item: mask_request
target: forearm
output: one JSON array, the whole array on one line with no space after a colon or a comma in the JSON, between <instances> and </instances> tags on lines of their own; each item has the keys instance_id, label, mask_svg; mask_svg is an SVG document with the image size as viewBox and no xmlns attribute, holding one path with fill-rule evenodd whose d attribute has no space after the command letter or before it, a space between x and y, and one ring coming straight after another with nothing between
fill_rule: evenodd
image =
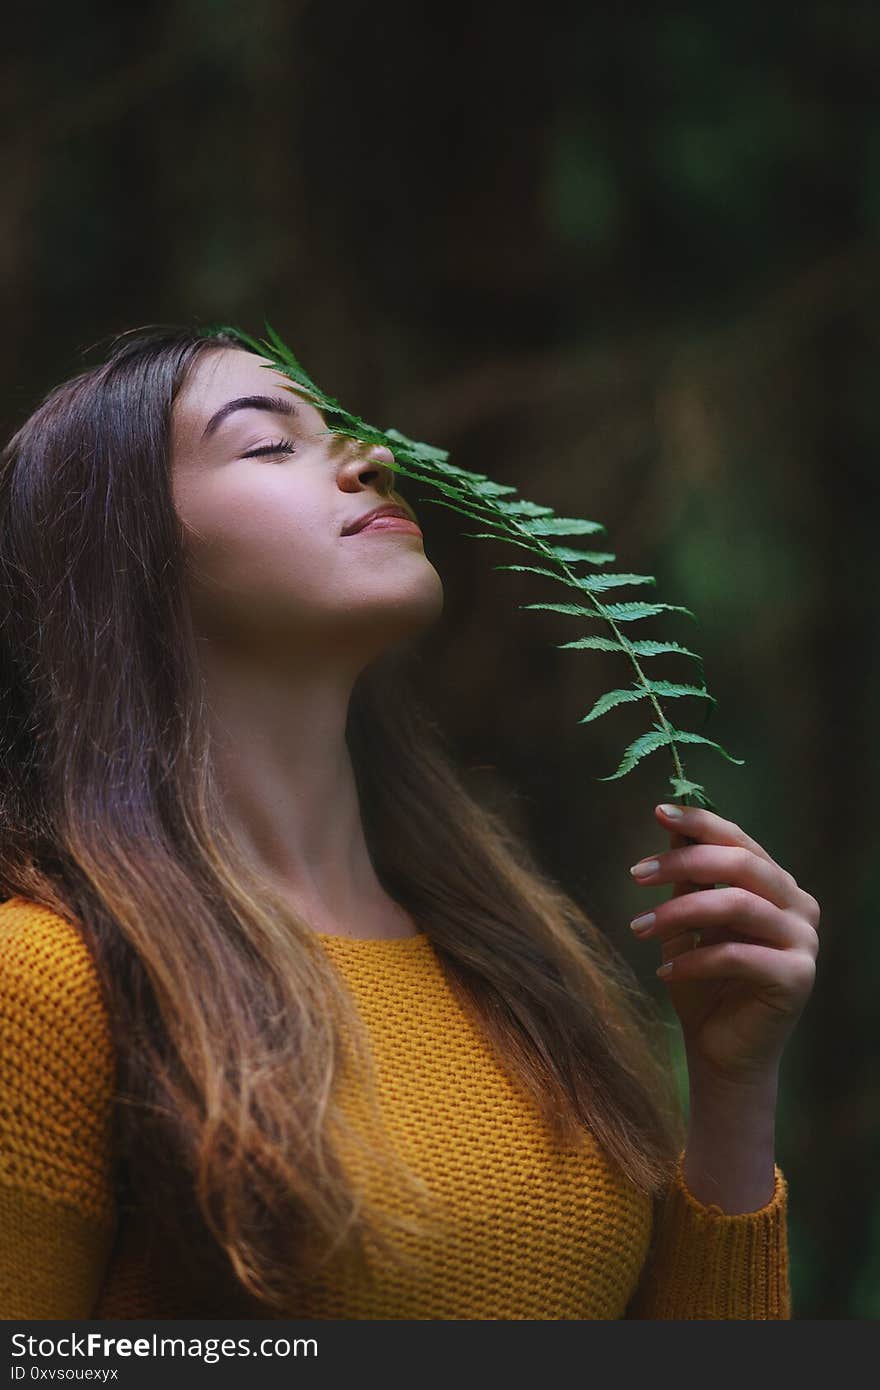
<instances>
[{"instance_id":1,"label":"forearm","mask_svg":"<svg viewBox=\"0 0 880 1390\"><path fill-rule=\"evenodd\" d=\"M747 1086L703 1081L692 1071L689 1078L690 1110L682 1169L683 1178L693 1196L705 1205L717 1204L725 1214L737 1214L759 1210L771 1200L775 1186L775 1126L778 1074L775 1070L765 1078Z\"/></svg>"}]
</instances>

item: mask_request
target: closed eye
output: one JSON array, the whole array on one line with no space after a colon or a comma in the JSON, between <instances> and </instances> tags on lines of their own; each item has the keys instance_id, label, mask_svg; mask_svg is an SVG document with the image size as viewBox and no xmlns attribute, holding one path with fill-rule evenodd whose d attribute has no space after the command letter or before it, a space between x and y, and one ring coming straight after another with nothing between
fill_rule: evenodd
<instances>
[{"instance_id":1,"label":"closed eye","mask_svg":"<svg viewBox=\"0 0 880 1390\"><path fill-rule=\"evenodd\" d=\"M243 458L249 458L274 455L277 454L293 454L295 451L293 443L288 439L282 439L249 451L241 456Z\"/></svg>"}]
</instances>

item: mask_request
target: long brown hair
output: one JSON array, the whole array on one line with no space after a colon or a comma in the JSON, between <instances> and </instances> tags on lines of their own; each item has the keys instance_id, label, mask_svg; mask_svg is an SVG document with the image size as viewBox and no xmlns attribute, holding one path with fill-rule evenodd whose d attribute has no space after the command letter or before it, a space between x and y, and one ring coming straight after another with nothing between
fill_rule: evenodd
<instances>
[{"instance_id":1,"label":"long brown hair","mask_svg":"<svg viewBox=\"0 0 880 1390\"><path fill-rule=\"evenodd\" d=\"M160 328L121 337L105 360L50 392L0 455L0 895L39 902L78 926L95 961L111 1022L117 1063L116 1118L121 1196L150 1211L185 1252L200 1247L187 1277L207 1279L203 1237L231 1289L258 1308L283 1314L292 1281L339 1249L363 1263L368 1234L396 1257L402 1220L387 1227L351 1187L336 1136L347 1129L334 1082L351 1051L371 1103L375 1100L367 1039L351 998L308 924L272 893L229 829L214 768L186 587L183 532L171 496L168 431L175 397L199 355L231 342L196 331ZM381 884L431 939L452 990L497 1047L498 1058L530 1092L560 1143L592 1135L640 1191L655 1195L669 1178L682 1137L665 1024L628 965L570 896L540 870L520 836L466 790L444 735L413 692L406 643L362 671L352 692L346 729L371 857ZM399 1180L424 1197L424 1183L401 1167ZM382 1142L350 1132L356 1143Z\"/></svg>"}]
</instances>

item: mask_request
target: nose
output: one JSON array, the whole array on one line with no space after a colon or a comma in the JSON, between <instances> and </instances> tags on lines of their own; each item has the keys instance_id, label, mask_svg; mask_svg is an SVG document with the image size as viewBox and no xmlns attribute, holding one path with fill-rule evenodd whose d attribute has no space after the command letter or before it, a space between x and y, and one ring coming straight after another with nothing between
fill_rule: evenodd
<instances>
[{"instance_id":1,"label":"nose","mask_svg":"<svg viewBox=\"0 0 880 1390\"><path fill-rule=\"evenodd\" d=\"M396 472L393 467L393 455L390 449L385 445L375 443L367 446L366 451L357 449L351 454L342 467L340 483L351 490L372 485L384 495L393 491Z\"/></svg>"}]
</instances>

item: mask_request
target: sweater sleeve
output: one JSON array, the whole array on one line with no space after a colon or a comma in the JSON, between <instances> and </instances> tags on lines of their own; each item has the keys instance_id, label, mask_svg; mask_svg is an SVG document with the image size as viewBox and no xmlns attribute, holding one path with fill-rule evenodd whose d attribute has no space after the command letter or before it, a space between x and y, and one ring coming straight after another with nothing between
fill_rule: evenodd
<instances>
[{"instance_id":1,"label":"sweater sleeve","mask_svg":"<svg viewBox=\"0 0 880 1390\"><path fill-rule=\"evenodd\" d=\"M791 1314L787 1228L787 1185L782 1171L775 1165L775 1189L767 1205L753 1212L730 1215L717 1205L704 1205L687 1189L682 1172L684 1152L680 1152L672 1181L656 1206L651 1244L639 1284L623 1316L634 1319L790 1320Z\"/></svg>"},{"instance_id":2,"label":"sweater sleeve","mask_svg":"<svg viewBox=\"0 0 880 1390\"><path fill-rule=\"evenodd\" d=\"M0 904L0 1317L6 1319L89 1318L102 1282L115 1237L116 1215L113 1187L112 1113L115 1071L109 1025L97 975L87 947L76 929L55 913L17 898Z\"/></svg>"}]
</instances>

